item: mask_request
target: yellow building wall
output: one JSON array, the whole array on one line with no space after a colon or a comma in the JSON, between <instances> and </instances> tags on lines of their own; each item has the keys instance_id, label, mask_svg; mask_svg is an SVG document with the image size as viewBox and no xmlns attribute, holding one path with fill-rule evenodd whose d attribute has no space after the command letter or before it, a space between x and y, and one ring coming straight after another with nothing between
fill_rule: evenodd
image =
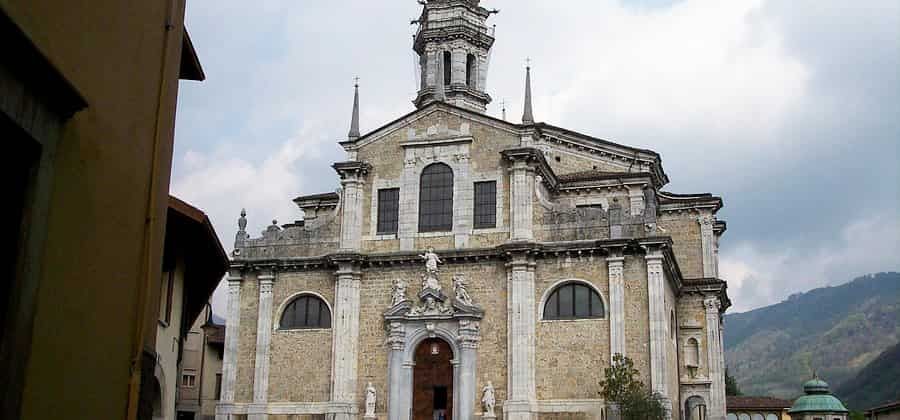
<instances>
[{"instance_id":1,"label":"yellow building wall","mask_svg":"<svg viewBox=\"0 0 900 420\"><path fill-rule=\"evenodd\" d=\"M162 249L172 153L174 119L183 28L184 0L122 2L118 0L0 0L0 6L86 99L89 107L75 114L63 127L56 155L45 248L36 306L30 358L26 366L21 419L77 418L92 419L125 419L132 362L142 348L153 351Z\"/></svg>"}]
</instances>

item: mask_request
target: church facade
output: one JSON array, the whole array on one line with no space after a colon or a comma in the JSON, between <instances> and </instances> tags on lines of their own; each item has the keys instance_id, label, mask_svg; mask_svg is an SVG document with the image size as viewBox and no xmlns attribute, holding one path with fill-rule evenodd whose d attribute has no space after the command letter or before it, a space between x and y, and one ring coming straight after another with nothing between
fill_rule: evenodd
<instances>
[{"instance_id":1,"label":"church facade","mask_svg":"<svg viewBox=\"0 0 900 420\"><path fill-rule=\"evenodd\" d=\"M677 194L664 191L668 179L657 153L607 141L534 120L531 104L530 71L526 74L525 109L521 124L487 116L486 74L495 33L485 23L492 13L474 0L431 0L424 3L413 48L420 55L421 79L414 111L364 135L359 132L357 89L349 138L342 143L347 159L333 165L341 184L339 191L295 198L304 220L279 226L275 221L258 237L247 235L245 214L240 216L228 286L227 323L219 419L327 418L332 419L605 419L610 413L597 384L616 353L632 358L643 382L666 398L673 419L725 419L725 396L721 317L730 302L718 273L718 243L726 224L715 217L723 200L710 194Z\"/></svg>"}]
</instances>

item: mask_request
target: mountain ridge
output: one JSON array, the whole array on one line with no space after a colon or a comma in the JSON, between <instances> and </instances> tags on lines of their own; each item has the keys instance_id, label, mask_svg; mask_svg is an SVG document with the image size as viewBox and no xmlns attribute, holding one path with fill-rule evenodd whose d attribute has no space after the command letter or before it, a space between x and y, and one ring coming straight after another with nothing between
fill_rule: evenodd
<instances>
[{"instance_id":1,"label":"mountain ridge","mask_svg":"<svg viewBox=\"0 0 900 420\"><path fill-rule=\"evenodd\" d=\"M725 315L725 340L726 364L745 394L767 395L785 398L796 397L802 392L799 385L816 371L831 384L833 390L856 375L869 363L900 340L900 272L885 272L862 276L842 285L819 288L792 295L787 299L776 304L746 312Z\"/></svg>"}]
</instances>

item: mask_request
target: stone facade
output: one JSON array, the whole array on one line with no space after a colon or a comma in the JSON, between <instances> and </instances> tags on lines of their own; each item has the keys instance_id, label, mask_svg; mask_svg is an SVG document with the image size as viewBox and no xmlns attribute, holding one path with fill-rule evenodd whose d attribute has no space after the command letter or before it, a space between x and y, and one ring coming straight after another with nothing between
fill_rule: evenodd
<instances>
[{"instance_id":1,"label":"stone facade","mask_svg":"<svg viewBox=\"0 0 900 420\"><path fill-rule=\"evenodd\" d=\"M446 410L435 405L458 419L493 418L481 408L482 391L490 381L496 403L494 415L507 419L607 418L607 405L599 396L599 380L616 352L632 358L643 382L667 397L673 418L680 418L687 399L704 401L711 419L724 420L725 410L720 318L730 303L717 273L717 243L726 226L714 218L722 199L708 194L678 195L661 190L669 182L656 152L627 147L542 123L513 124L480 113L487 100L481 53L488 51L494 39L481 29L490 13L471 0L434 0L425 4L415 50L422 55L423 81L415 111L362 136L355 133L342 143L348 160L334 164L342 185L339 191L294 199L305 215L304 221L268 227L258 238L247 235L241 216L230 280L229 318L220 418L316 418L358 419L364 416L367 384L375 388L374 418L405 420L421 410L418 380L431 374L415 358L421 344L443 339L454 358ZM420 232L422 173L432 164L444 164L452 173L452 218L445 230ZM331 323L321 328L286 329L279 325L288 307L303 297L313 297L327 308ZM591 296L591 315L560 317L544 309L563 289ZM493 226L475 228L475 182L494 181ZM379 233L379 189L397 189L396 230ZM436 53L449 51L452 83L444 84ZM464 67L467 47L476 60Z\"/></svg>"}]
</instances>

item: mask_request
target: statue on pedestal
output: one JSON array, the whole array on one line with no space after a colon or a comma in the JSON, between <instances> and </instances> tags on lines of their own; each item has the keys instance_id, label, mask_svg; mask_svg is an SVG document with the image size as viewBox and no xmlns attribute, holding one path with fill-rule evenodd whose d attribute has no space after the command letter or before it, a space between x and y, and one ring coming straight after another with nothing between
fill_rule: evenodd
<instances>
[{"instance_id":1,"label":"statue on pedestal","mask_svg":"<svg viewBox=\"0 0 900 420\"><path fill-rule=\"evenodd\" d=\"M439 292L442 290L438 278L438 264L442 263L442 261L434 251L433 247L429 247L424 254L419 255L425 260L425 265L426 271L423 277L423 281L422 286L423 290L433 290Z\"/></svg>"},{"instance_id":2,"label":"statue on pedestal","mask_svg":"<svg viewBox=\"0 0 900 420\"><path fill-rule=\"evenodd\" d=\"M474 306L473 302L470 296L467 291L465 281L462 275L457 274L453 278L453 286L456 300L461 303L468 306Z\"/></svg>"},{"instance_id":3,"label":"statue on pedestal","mask_svg":"<svg viewBox=\"0 0 900 420\"><path fill-rule=\"evenodd\" d=\"M394 279L393 285L392 296L392 306L395 306L403 302L407 301L406 292L407 287L407 283L401 279Z\"/></svg>"},{"instance_id":4,"label":"statue on pedestal","mask_svg":"<svg viewBox=\"0 0 900 420\"><path fill-rule=\"evenodd\" d=\"M491 381L488 381L486 385L482 388L482 396L481 400L484 412L482 416L484 418L496 418L496 415L494 411L496 400L495 402L494 388Z\"/></svg>"},{"instance_id":5,"label":"statue on pedestal","mask_svg":"<svg viewBox=\"0 0 900 420\"><path fill-rule=\"evenodd\" d=\"M364 419L372 419L376 418L375 414L376 398L376 391L374 387L370 381L366 386L365 409Z\"/></svg>"}]
</instances>

